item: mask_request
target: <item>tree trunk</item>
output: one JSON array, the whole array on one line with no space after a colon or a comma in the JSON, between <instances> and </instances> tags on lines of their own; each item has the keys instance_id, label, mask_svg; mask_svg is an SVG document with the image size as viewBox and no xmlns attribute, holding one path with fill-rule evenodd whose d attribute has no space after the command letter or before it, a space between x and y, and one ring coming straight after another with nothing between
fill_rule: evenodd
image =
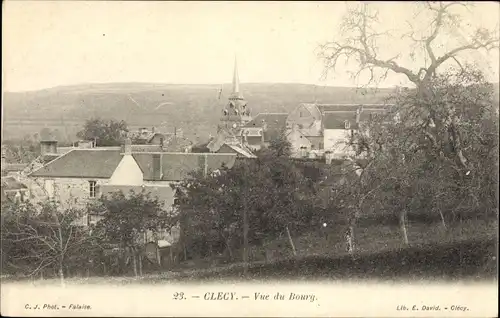
<instances>
[{"instance_id":1,"label":"tree trunk","mask_svg":"<svg viewBox=\"0 0 500 318\"><path fill-rule=\"evenodd\" d=\"M141 254L138 255L139 265L139 276L141 276L142 278L143 274L143 258Z\"/></svg>"},{"instance_id":2,"label":"tree trunk","mask_svg":"<svg viewBox=\"0 0 500 318\"><path fill-rule=\"evenodd\" d=\"M288 238L293 252L293 255L296 256L297 254L295 246L292 238L290 233L288 225L287 224L286 229Z\"/></svg>"},{"instance_id":3,"label":"tree trunk","mask_svg":"<svg viewBox=\"0 0 500 318\"><path fill-rule=\"evenodd\" d=\"M408 245L408 240L406 222L406 216L407 212L406 209L403 209L400 213L399 224L400 222L400 228L403 239L404 244L407 245Z\"/></svg>"},{"instance_id":4,"label":"tree trunk","mask_svg":"<svg viewBox=\"0 0 500 318\"><path fill-rule=\"evenodd\" d=\"M131 248L131 254L133 266L134 276L137 277L138 277L137 264L137 262L135 250L134 248Z\"/></svg>"},{"instance_id":5,"label":"tree trunk","mask_svg":"<svg viewBox=\"0 0 500 318\"><path fill-rule=\"evenodd\" d=\"M243 256L244 270L244 274L245 276L248 272L248 213L247 209L246 198L244 198L243 217Z\"/></svg>"},{"instance_id":6,"label":"tree trunk","mask_svg":"<svg viewBox=\"0 0 500 318\"><path fill-rule=\"evenodd\" d=\"M230 241L229 239L225 239L226 247L227 251L228 250L231 262L234 259L233 256L232 250L230 246Z\"/></svg>"},{"instance_id":7,"label":"tree trunk","mask_svg":"<svg viewBox=\"0 0 500 318\"><path fill-rule=\"evenodd\" d=\"M352 256L354 256L355 251L354 238L354 223L351 223L349 226L349 230L347 234L346 240L348 253Z\"/></svg>"},{"instance_id":8,"label":"tree trunk","mask_svg":"<svg viewBox=\"0 0 500 318\"><path fill-rule=\"evenodd\" d=\"M65 283L63 267L63 259L61 258L59 262L59 267L58 272L60 280L60 283L62 287L65 287Z\"/></svg>"}]
</instances>

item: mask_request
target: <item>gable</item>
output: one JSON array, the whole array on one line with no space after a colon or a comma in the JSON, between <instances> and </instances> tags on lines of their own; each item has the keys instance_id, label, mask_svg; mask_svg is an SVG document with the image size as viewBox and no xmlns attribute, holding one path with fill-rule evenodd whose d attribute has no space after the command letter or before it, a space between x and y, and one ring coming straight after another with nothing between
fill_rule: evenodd
<instances>
[{"instance_id":1,"label":"gable","mask_svg":"<svg viewBox=\"0 0 500 318\"><path fill-rule=\"evenodd\" d=\"M143 174L140 168L134 158L130 155L124 155L122 159L113 173L109 180L109 184L116 185L139 185L143 184Z\"/></svg>"}]
</instances>

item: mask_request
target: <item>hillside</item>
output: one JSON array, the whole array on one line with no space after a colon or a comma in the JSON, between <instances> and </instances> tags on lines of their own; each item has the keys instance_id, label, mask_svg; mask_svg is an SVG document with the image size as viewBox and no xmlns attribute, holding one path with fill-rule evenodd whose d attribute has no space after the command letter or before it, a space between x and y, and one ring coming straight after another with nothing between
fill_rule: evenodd
<instances>
[{"instance_id":1,"label":"hillside","mask_svg":"<svg viewBox=\"0 0 500 318\"><path fill-rule=\"evenodd\" d=\"M143 83L116 83L112 84L93 84L59 87L37 91L23 92L4 92L4 128L5 138L18 138L28 134L33 135L45 127L58 130L62 139L73 139L76 131L80 130L85 120L94 116L124 120L133 128L141 126L147 127L154 126L169 130L180 127L188 137L195 139L204 139L211 133L215 133L221 112L226 103L231 88L229 84L223 86L223 92L219 101L217 97L218 85L178 85ZM320 103L352 103L377 102L382 100L393 90L385 89L367 91L344 87L323 87L301 84L241 84L242 95L247 99L253 115L263 112L289 112L302 102L312 102L316 99Z\"/></svg>"},{"instance_id":2,"label":"hillside","mask_svg":"<svg viewBox=\"0 0 500 318\"><path fill-rule=\"evenodd\" d=\"M217 97L218 85L183 85L144 83L112 83L108 84L89 84L70 86L63 86L36 91L22 92L4 92L4 135L6 139L18 138L38 133L45 127L52 129L61 141L70 141L75 139L76 132L80 130L85 120L94 117L112 118L126 121L131 128L156 126L163 130L173 131L174 127L183 129L186 136L194 141L206 140L210 133L214 134L223 108L231 89L231 84L224 85L220 101ZM326 87L304 84L290 84L242 83L241 88L243 96L247 99L253 115L263 112L289 112L302 102L335 103L375 103L381 101L394 90L385 88L374 90L359 89L348 87ZM498 85L495 94L498 100Z\"/></svg>"}]
</instances>

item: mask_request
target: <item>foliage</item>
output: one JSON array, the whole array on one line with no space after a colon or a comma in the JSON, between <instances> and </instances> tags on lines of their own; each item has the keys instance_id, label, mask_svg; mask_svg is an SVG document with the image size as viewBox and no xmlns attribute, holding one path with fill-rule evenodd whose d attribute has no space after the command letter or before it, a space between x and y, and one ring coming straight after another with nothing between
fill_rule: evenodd
<instances>
[{"instance_id":1,"label":"foliage","mask_svg":"<svg viewBox=\"0 0 500 318\"><path fill-rule=\"evenodd\" d=\"M459 71L452 71L435 77L432 81L432 99L422 96L418 91L412 90L395 97L396 106L385 114L368 121L350 140L360 154L369 162L359 179L348 184L344 191L344 198L350 200L353 221L365 217L388 218L400 223L404 241L408 240L405 233L408 220L423 222L441 221L444 229L451 223L461 220L481 218L492 219L497 217L498 211L496 192L498 178L491 170L498 170L498 112L491 95L491 86L485 82L480 72L469 68ZM467 159L467 169L464 168L456 149L456 134L460 135L462 153ZM429 125L429 113L445 125ZM457 118L453 123L449 118Z\"/></svg>"},{"instance_id":2,"label":"foliage","mask_svg":"<svg viewBox=\"0 0 500 318\"><path fill-rule=\"evenodd\" d=\"M230 257L234 257L232 250L241 246L243 227L243 214L246 210L248 217L248 239L250 243L259 244L284 234L287 227L293 230L299 230L311 222L314 200L309 199L315 194L300 170L286 154L287 145L278 140L271 143L271 148L261 151L257 159L239 161L231 169L223 168L217 173L212 173L206 176L198 173L176 186L177 209L179 213L178 218L181 223L184 241L188 252L202 256L207 254L228 252Z\"/></svg>"},{"instance_id":3,"label":"foliage","mask_svg":"<svg viewBox=\"0 0 500 318\"><path fill-rule=\"evenodd\" d=\"M83 130L77 133L77 137L86 140L96 140L96 146L117 146L122 144L123 139L128 131L127 123L124 121L106 120L98 118L93 118L85 122Z\"/></svg>"},{"instance_id":4,"label":"foliage","mask_svg":"<svg viewBox=\"0 0 500 318\"><path fill-rule=\"evenodd\" d=\"M39 142L28 136L23 137L25 138L19 139L14 139L6 140L2 141L2 147L5 152L5 159L7 163L29 163L36 159L40 154L40 146Z\"/></svg>"},{"instance_id":5,"label":"foliage","mask_svg":"<svg viewBox=\"0 0 500 318\"><path fill-rule=\"evenodd\" d=\"M140 238L140 234L147 230L157 230L165 225L167 213L164 209L161 202L156 198L152 197L147 193L143 191L138 193L132 192L125 194L122 192L115 192L107 196L101 197L99 201L89 207L89 212L93 215L97 216L101 219L97 223L95 231L102 231L106 242L118 243L125 247L126 246L132 247L137 245Z\"/></svg>"},{"instance_id":6,"label":"foliage","mask_svg":"<svg viewBox=\"0 0 500 318\"><path fill-rule=\"evenodd\" d=\"M168 218L168 213L161 202L156 197L152 197L144 191L137 193L132 191L126 195L122 191L112 193L108 196L102 196L97 202L89 204L88 211L90 214L99 218L99 220L92 231L95 235L101 238L101 244L109 246L117 246L121 252L128 252L132 255L134 270L137 276L137 258L140 246L144 244L144 236L149 231L154 232L166 229Z\"/></svg>"}]
</instances>

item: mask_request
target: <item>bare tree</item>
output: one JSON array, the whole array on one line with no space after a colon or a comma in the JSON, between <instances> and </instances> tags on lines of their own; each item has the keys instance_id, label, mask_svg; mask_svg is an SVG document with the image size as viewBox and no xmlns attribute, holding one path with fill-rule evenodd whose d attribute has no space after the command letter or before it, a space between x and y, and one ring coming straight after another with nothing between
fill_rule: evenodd
<instances>
[{"instance_id":1,"label":"bare tree","mask_svg":"<svg viewBox=\"0 0 500 318\"><path fill-rule=\"evenodd\" d=\"M37 206L27 203L15 203L3 206L3 210L6 214L2 221L3 229L6 241L16 245L22 249L21 253L12 256L13 263L23 261L28 262L30 269L29 276L39 274L46 268L53 268L57 270L61 285L65 286L65 267L70 258L82 256L81 250L91 238L87 230L78 222L82 219L83 211L76 209L59 210L55 203L45 202Z\"/></svg>"},{"instance_id":2,"label":"bare tree","mask_svg":"<svg viewBox=\"0 0 500 318\"><path fill-rule=\"evenodd\" d=\"M436 53L436 39L440 36L446 36L446 30L460 25L462 15L458 14L455 9L468 9L470 4L458 2L426 2L418 5L422 6L419 15L431 17L430 28L427 32L419 32L409 23L409 30L404 36L412 40L416 49L410 54L416 54L417 48L421 48L428 62L421 65L416 70L399 63L401 53L391 57L381 57L379 40L385 36L391 36L390 32L377 32L377 23L379 23L379 14L369 3L362 3L353 9L349 9L341 24L342 39L325 43L320 48L320 56L325 64L325 75L330 71L335 69L340 61L355 59L357 63L357 71L352 75L358 78L362 72L369 72L370 76L367 84L382 80L391 72L404 75L415 85L423 100L431 100L433 96L432 81L435 77L439 68L451 61L461 67L460 54L467 51L490 50L499 48L499 36L494 32L485 28L478 28L467 42L440 54ZM426 124L421 127L422 133L438 143L440 138L434 134L431 128L435 126L439 129L444 126L449 132L446 137L454 150L454 154L466 174L471 168L464 153L461 136L459 129L459 119L455 114L454 103L447 103L447 113L439 117L433 107L428 107L427 111L422 113L422 119ZM382 75L377 76L378 71L382 71Z\"/></svg>"}]
</instances>

